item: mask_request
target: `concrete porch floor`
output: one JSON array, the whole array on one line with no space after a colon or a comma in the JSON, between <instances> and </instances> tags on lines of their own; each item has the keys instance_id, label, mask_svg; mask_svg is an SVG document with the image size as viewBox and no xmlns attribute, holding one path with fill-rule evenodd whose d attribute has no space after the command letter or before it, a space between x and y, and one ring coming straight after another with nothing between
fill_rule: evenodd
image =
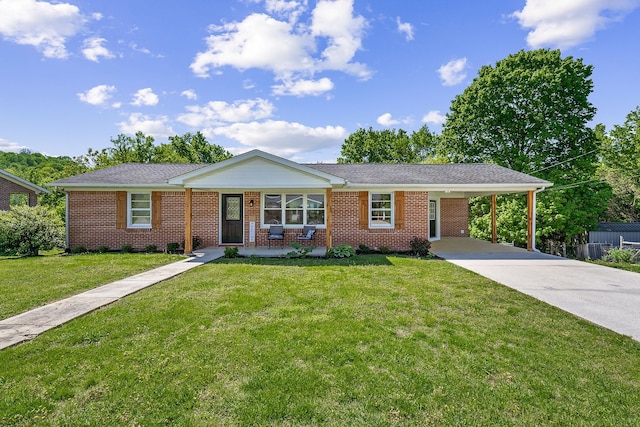
<instances>
[{"instance_id":1,"label":"concrete porch floor","mask_svg":"<svg viewBox=\"0 0 640 427\"><path fill-rule=\"evenodd\" d=\"M528 251L523 248L515 247L511 245L498 243L494 244L490 242L473 238L457 237L448 237L437 241L433 241L430 251L435 254L448 260L457 259L492 259L496 258L505 259L517 259L521 258L530 259L545 259L554 256L533 251Z\"/></svg>"},{"instance_id":2,"label":"concrete porch floor","mask_svg":"<svg viewBox=\"0 0 640 427\"><path fill-rule=\"evenodd\" d=\"M285 245L284 246L276 245L278 246L264 247L238 247L239 255L245 257L255 256L258 257L280 257L285 255L290 252L295 251L293 247ZM226 247L209 247L195 250L194 253L204 253L212 256L214 259L223 257ZM307 256L318 257L324 257L326 253L326 247L322 246L318 247L314 247L313 251Z\"/></svg>"}]
</instances>

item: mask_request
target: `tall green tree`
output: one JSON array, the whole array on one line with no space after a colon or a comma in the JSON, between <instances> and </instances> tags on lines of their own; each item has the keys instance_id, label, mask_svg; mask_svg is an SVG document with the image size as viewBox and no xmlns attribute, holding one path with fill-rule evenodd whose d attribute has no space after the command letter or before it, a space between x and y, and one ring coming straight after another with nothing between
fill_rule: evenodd
<instances>
[{"instance_id":1,"label":"tall green tree","mask_svg":"<svg viewBox=\"0 0 640 427\"><path fill-rule=\"evenodd\" d=\"M593 89L591 77L593 67L571 56L562 58L560 50L541 49L513 54L491 66L483 66L469 87L454 99L442 131L440 153L455 162L490 162L552 181L557 188L540 194L538 201L538 236L547 239L566 241L594 226L606 205L607 189L593 181L597 164L598 145L594 130L587 125L595 116L595 108L588 99ZM521 196L518 202L504 202L509 208L497 220L513 225L498 231L507 239L514 236L514 227L526 229L525 202ZM486 222L486 209L475 210L472 206L472 231L477 228L473 225ZM521 236L515 240L523 244Z\"/></svg>"},{"instance_id":2,"label":"tall green tree","mask_svg":"<svg viewBox=\"0 0 640 427\"><path fill-rule=\"evenodd\" d=\"M77 162L91 169L96 168L102 168L124 163L214 163L231 157L232 154L219 145L210 144L200 131L195 134L187 133L181 136L177 135L169 137L169 142L154 146L154 138L138 131L133 137L121 134L110 140L114 146L100 150L89 149L87 154L76 159Z\"/></svg>"},{"instance_id":3,"label":"tall green tree","mask_svg":"<svg viewBox=\"0 0 640 427\"><path fill-rule=\"evenodd\" d=\"M175 153L180 162L197 163L215 163L232 157L231 153L219 145L209 143L204 135L199 131L194 134L187 133L181 136L178 135L169 137L170 143L167 145L168 151Z\"/></svg>"},{"instance_id":4,"label":"tall green tree","mask_svg":"<svg viewBox=\"0 0 640 427\"><path fill-rule=\"evenodd\" d=\"M615 125L610 134L604 137L601 149L602 157L602 164L599 172L601 177L609 183L613 190L613 195L607 211L609 219L615 221L630 221L635 222L640 221L640 105L627 115L623 125Z\"/></svg>"},{"instance_id":5,"label":"tall green tree","mask_svg":"<svg viewBox=\"0 0 640 427\"><path fill-rule=\"evenodd\" d=\"M341 155L338 159L338 163L419 163L434 159L436 152L437 136L430 131L425 124L420 129L409 134L405 130L388 129L380 130L366 129L362 128L351 134L342 145Z\"/></svg>"},{"instance_id":6,"label":"tall green tree","mask_svg":"<svg viewBox=\"0 0 640 427\"><path fill-rule=\"evenodd\" d=\"M152 163L155 156L156 148L154 144L154 138L139 131L132 137L124 134L120 134L115 138L111 138L112 147L96 150L89 148L87 154L75 159L80 163L91 169L96 168L103 168L125 163Z\"/></svg>"}]
</instances>

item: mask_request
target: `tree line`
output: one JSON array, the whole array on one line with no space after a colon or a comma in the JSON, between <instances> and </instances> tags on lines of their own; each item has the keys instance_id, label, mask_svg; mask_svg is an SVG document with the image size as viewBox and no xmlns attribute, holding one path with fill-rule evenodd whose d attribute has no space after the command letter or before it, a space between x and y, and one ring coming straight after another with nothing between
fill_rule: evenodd
<instances>
[{"instance_id":1,"label":"tree line","mask_svg":"<svg viewBox=\"0 0 640 427\"><path fill-rule=\"evenodd\" d=\"M598 221L640 221L640 107L629 113L625 121L608 132L603 125L590 125L597 111L588 99L593 90L592 66L583 63L582 59L562 56L559 50L540 49L515 53L493 65L483 66L468 87L454 98L440 135L430 131L426 125L410 133L402 129L358 129L343 142L338 163L436 163L477 162L494 163L553 182L554 186L538 195L537 243L574 241L584 238L586 231L593 228ZM214 163L233 156L223 147L209 143L201 132L169 137L169 142L156 145L153 137L138 132L134 136L120 135L111 139L112 146L101 150L88 149L87 154L75 158L47 156L26 151L19 153L0 153L0 167L39 185L67 176L128 162L151 163ZM523 245L526 241L526 199L518 195L499 196L497 217L499 240ZM490 233L490 204L488 198L475 198L470 201L470 236L487 239ZM64 213L63 195L54 192L40 202Z\"/></svg>"}]
</instances>

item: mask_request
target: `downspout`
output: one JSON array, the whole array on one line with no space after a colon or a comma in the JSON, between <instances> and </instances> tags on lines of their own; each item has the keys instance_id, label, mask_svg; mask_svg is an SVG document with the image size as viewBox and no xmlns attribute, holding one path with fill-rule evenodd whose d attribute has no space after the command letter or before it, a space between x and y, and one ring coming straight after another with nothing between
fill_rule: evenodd
<instances>
[{"instance_id":1,"label":"downspout","mask_svg":"<svg viewBox=\"0 0 640 427\"><path fill-rule=\"evenodd\" d=\"M537 224L536 217L537 213L536 211L537 197L537 193L539 193L545 191L546 187L544 185L543 187L533 192L533 202L532 211L533 209L532 216L533 216L532 221L532 251L539 252L540 252L536 247L536 222Z\"/></svg>"}]
</instances>

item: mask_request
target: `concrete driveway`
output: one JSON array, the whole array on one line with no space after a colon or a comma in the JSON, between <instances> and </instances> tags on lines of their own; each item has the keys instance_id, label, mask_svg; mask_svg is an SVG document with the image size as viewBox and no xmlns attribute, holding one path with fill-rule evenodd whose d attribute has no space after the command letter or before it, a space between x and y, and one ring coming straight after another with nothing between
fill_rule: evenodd
<instances>
[{"instance_id":1,"label":"concrete driveway","mask_svg":"<svg viewBox=\"0 0 640 427\"><path fill-rule=\"evenodd\" d=\"M433 242L431 251L450 262L564 310L589 321L640 341L640 274L544 254L527 251L523 249L466 238L449 238Z\"/></svg>"}]
</instances>

